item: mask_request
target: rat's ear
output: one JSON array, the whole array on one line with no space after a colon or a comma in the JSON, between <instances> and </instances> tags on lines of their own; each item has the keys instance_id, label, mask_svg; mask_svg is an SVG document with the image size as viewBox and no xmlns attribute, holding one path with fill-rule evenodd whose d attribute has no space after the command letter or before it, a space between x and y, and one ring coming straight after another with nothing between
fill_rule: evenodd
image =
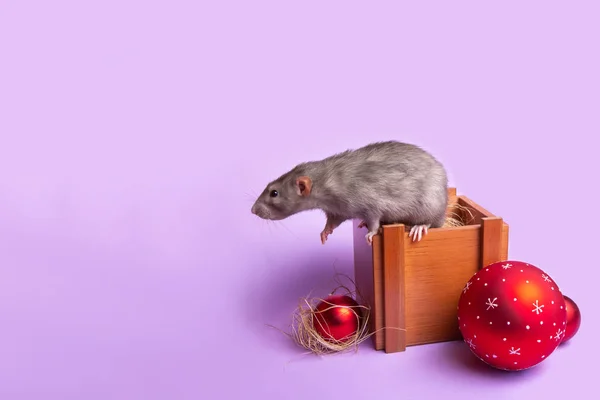
<instances>
[{"instance_id":1,"label":"rat's ear","mask_svg":"<svg viewBox=\"0 0 600 400\"><path fill-rule=\"evenodd\" d=\"M310 195L312 187L312 181L310 177L306 176L302 176L298 178L297 177L296 183L297 193L301 196L302 196L306 197Z\"/></svg>"}]
</instances>

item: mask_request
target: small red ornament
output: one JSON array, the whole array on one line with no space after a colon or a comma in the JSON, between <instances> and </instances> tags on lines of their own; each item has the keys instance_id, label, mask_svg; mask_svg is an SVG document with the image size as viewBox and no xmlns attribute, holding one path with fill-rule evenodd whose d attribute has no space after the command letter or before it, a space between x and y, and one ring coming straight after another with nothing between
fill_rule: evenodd
<instances>
[{"instance_id":1,"label":"small red ornament","mask_svg":"<svg viewBox=\"0 0 600 400\"><path fill-rule=\"evenodd\" d=\"M360 325L360 320L362 317L361 309L358 303L352 297L345 295L333 295L328 297L319 303L313 313L313 327L321 336L327 340L332 340L344 342L350 339L357 331Z\"/></svg>"},{"instance_id":2,"label":"small red ornament","mask_svg":"<svg viewBox=\"0 0 600 400\"><path fill-rule=\"evenodd\" d=\"M504 261L491 264L477 272L466 284L460 298L458 308L458 323L464 340L478 358L495 368L514 371L531 368L550 356L564 337L567 321L566 302L556 283L542 270L532 265L518 261Z\"/></svg>"},{"instance_id":3,"label":"small red ornament","mask_svg":"<svg viewBox=\"0 0 600 400\"><path fill-rule=\"evenodd\" d=\"M579 329L581 322L581 315L580 310L576 303L572 299L567 296L564 296L565 301L566 305L567 318L566 331L561 343L564 343L570 340L576 334Z\"/></svg>"}]
</instances>

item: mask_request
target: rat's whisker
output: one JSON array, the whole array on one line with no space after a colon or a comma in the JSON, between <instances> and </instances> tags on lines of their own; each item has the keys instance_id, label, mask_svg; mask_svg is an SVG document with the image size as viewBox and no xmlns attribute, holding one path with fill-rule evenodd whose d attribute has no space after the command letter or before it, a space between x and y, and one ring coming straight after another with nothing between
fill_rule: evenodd
<instances>
[{"instance_id":1,"label":"rat's whisker","mask_svg":"<svg viewBox=\"0 0 600 400\"><path fill-rule=\"evenodd\" d=\"M256 197L253 193L246 191L244 192L244 196L248 202L252 202L252 203L256 200L257 196Z\"/></svg>"},{"instance_id":2,"label":"rat's whisker","mask_svg":"<svg viewBox=\"0 0 600 400\"><path fill-rule=\"evenodd\" d=\"M285 229L292 235L297 239L299 239L299 237L290 229L287 226L282 220L278 221L278 225L282 226Z\"/></svg>"},{"instance_id":3,"label":"rat's whisker","mask_svg":"<svg viewBox=\"0 0 600 400\"><path fill-rule=\"evenodd\" d=\"M275 221L270 221L270 226L272 230L272 233L278 236L279 236L278 231L278 227Z\"/></svg>"},{"instance_id":4,"label":"rat's whisker","mask_svg":"<svg viewBox=\"0 0 600 400\"><path fill-rule=\"evenodd\" d=\"M269 233L272 237L273 236L272 223L272 221L270 220L265 220L266 224L267 228L268 227Z\"/></svg>"}]
</instances>

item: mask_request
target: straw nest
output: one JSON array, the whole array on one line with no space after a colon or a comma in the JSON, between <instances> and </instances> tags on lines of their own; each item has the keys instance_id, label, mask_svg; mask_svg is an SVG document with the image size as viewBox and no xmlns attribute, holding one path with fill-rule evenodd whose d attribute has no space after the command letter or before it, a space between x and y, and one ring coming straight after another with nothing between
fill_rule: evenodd
<instances>
[{"instance_id":1,"label":"straw nest","mask_svg":"<svg viewBox=\"0 0 600 400\"><path fill-rule=\"evenodd\" d=\"M358 345L373 335L369 331L370 308L364 305L363 300L358 292L350 290L347 285L341 284L338 278L342 275L337 274L336 279L340 285L324 298L310 297L301 298L298 306L293 315L291 327L291 333L285 333L294 340L296 344L312 353L319 355L346 352L350 350L358 351ZM347 337L339 340L329 337L324 337L319 333L314 324L320 323L320 319L314 318L319 312L317 309L318 305L323 302L329 306L321 312L336 307L345 307L352 311L357 319L358 324L358 328L354 333ZM345 295L355 300L358 305L350 306L340 306L327 302L326 298L335 295Z\"/></svg>"},{"instance_id":2,"label":"straw nest","mask_svg":"<svg viewBox=\"0 0 600 400\"><path fill-rule=\"evenodd\" d=\"M301 298L293 316L291 327L291 333L286 333L299 346L316 355L322 355L358 351L360 344L377 332L370 332L370 308L365 303L358 290L351 290L348 286L341 283L339 278L344 277L355 287L354 282L348 277L338 273L334 278L339 285L328 295L324 298L309 297ZM340 340L329 337L324 337L319 333L314 324L316 319L319 324L321 319L314 317L319 313L329 309L331 307L345 307L351 310L357 319L358 327L354 333ZM336 295L345 295L355 300L358 305L350 306L340 306L327 302L327 297ZM317 306L323 302L330 305L324 310L318 311ZM394 327L385 327L384 329L397 329L405 332L405 329ZM326 326L323 330L327 331Z\"/></svg>"},{"instance_id":3,"label":"straw nest","mask_svg":"<svg viewBox=\"0 0 600 400\"><path fill-rule=\"evenodd\" d=\"M472 212L471 208L463 206L460 204L456 203L451 205L448 210L443 228L456 227L464 226L469 224L474 220L474 216Z\"/></svg>"}]
</instances>

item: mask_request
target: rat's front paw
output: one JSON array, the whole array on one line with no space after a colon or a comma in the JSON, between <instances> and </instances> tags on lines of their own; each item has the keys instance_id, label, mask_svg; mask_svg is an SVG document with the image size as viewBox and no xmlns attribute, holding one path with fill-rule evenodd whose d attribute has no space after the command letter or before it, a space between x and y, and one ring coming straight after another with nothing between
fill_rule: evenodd
<instances>
[{"instance_id":1,"label":"rat's front paw","mask_svg":"<svg viewBox=\"0 0 600 400\"><path fill-rule=\"evenodd\" d=\"M413 241L420 241L424 235L426 235L430 226L431 225L416 225L411 228L409 235L409 237L411 237Z\"/></svg>"},{"instance_id":2,"label":"rat's front paw","mask_svg":"<svg viewBox=\"0 0 600 400\"><path fill-rule=\"evenodd\" d=\"M372 246L373 238L378 232L379 231L373 231L375 232L370 232L366 234L365 238L366 238L368 244Z\"/></svg>"},{"instance_id":3,"label":"rat's front paw","mask_svg":"<svg viewBox=\"0 0 600 400\"><path fill-rule=\"evenodd\" d=\"M331 230L325 229L321 232L320 236L322 244L325 244L329 235L330 234L334 232Z\"/></svg>"},{"instance_id":4,"label":"rat's front paw","mask_svg":"<svg viewBox=\"0 0 600 400\"><path fill-rule=\"evenodd\" d=\"M358 226L359 229L365 227L369 228L368 227L367 224L364 220L360 222Z\"/></svg>"}]
</instances>

